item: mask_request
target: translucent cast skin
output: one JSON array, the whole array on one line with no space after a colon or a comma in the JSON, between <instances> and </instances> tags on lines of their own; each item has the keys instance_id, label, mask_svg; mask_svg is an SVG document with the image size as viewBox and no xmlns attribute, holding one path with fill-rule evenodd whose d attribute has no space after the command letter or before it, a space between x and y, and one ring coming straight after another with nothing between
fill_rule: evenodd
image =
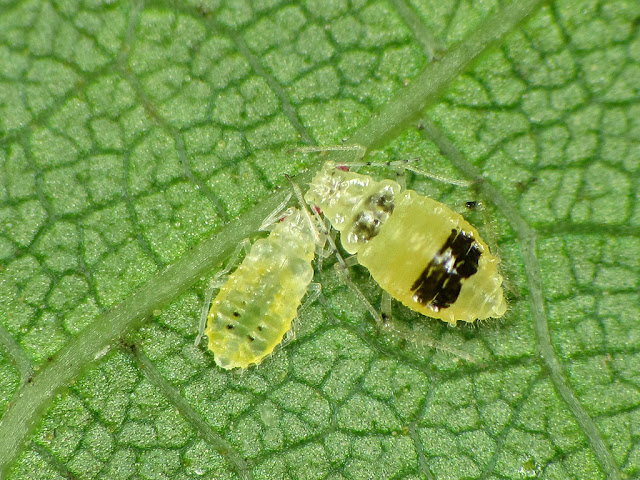
<instances>
[{"instance_id":1,"label":"translucent cast skin","mask_svg":"<svg viewBox=\"0 0 640 480\"><path fill-rule=\"evenodd\" d=\"M400 185L390 180L376 181L372 177L336 168L333 163L328 162L313 180L305 197L306 201L317 206L341 234L341 242L347 252L357 254L358 262L369 270L375 281L392 296L414 311L455 325L457 321L471 322L490 317L501 317L507 310L501 285L503 280L497 269L498 259L492 255L476 229L461 216L443 204L410 190L402 191Z\"/></svg>"},{"instance_id":2,"label":"translucent cast skin","mask_svg":"<svg viewBox=\"0 0 640 480\"><path fill-rule=\"evenodd\" d=\"M316 240L312 229L301 211L296 210L277 224L268 237L256 241L243 261L231 275L213 302L208 317L206 332L209 339L209 348L214 354L216 363L224 369L245 368L253 364L258 364L278 346L289 329L313 276L312 262L315 256Z\"/></svg>"}]
</instances>

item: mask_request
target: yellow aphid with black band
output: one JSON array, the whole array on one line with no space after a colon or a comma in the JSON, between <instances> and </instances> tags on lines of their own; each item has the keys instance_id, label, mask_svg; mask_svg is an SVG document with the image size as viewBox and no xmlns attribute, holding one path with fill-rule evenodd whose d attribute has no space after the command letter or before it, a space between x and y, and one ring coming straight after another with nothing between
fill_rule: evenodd
<instances>
[{"instance_id":1,"label":"yellow aphid with black band","mask_svg":"<svg viewBox=\"0 0 640 480\"><path fill-rule=\"evenodd\" d=\"M476 320L503 316L507 309L502 287L503 278L498 271L499 260L493 255L475 228L460 215L441 203L410 190L403 190L398 183L391 180L376 181L372 177L338 168L331 162L327 162L310 184L304 200L319 208L335 229L340 232L342 245L347 252L357 255L358 263L367 268L376 282L392 296L413 310L430 317L437 318L455 325L457 321L472 322Z\"/></svg>"}]
</instances>

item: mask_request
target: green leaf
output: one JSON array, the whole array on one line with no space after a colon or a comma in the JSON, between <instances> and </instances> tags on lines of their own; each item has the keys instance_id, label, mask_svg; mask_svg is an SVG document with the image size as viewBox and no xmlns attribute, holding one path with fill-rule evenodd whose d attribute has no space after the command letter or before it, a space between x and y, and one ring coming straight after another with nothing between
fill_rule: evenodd
<instances>
[{"instance_id":1,"label":"green leaf","mask_svg":"<svg viewBox=\"0 0 640 480\"><path fill-rule=\"evenodd\" d=\"M640 5L636 0L588 0L488 2L330 0L201 0L157 3L2 0L0 10L0 477L12 479L380 478L473 479L477 478L626 479L640 476L640 208L638 203L640 148ZM327 262L316 276L324 294L295 321L295 337L258 366L243 372L221 371L204 345L193 346L205 284L243 238L249 237L289 191L284 174L295 175L302 185L327 157L291 152L302 145L336 145L344 140L367 147L373 159L421 158L421 167L443 176L479 180L474 189L442 185L411 174L408 186L459 209L468 200L481 200L485 210L466 214L501 257L511 307L503 319L453 328L394 305L394 327L413 339L377 330L369 313ZM364 269L352 271L355 282L375 306L381 294ZM354 157L339 151L328 158ZM391 172L373 169L380 178Z\"/></svg>"}]
</instances>

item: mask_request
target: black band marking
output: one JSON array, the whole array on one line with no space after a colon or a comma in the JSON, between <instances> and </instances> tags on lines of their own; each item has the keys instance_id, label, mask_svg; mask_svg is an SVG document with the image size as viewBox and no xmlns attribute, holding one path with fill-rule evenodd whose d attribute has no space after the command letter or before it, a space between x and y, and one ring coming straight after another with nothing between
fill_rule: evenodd
<instances>
[{"instance_id":1,"label":"black band marking","mask_svg":"<svg viewBox=\"0 0 640 480\"><path fill-rule=\"evenodd\" d=\"M372 194L364 201L353 222L352 233L359 243L364 243L375 237L379 232L381 227L391 214L395 208L394 192L390 188L386 187Z\"/></svg>"},{"instance_id":2,"label":"black band marking","mask_svg":"<svg viewBox=\"0 0 640 480\"><path fill-rule=\"evenodd\" d=\"M452 229L451 234L444 244L411 287L411 291L414 292L413 299L417 302L431 307L436 311L449 307L456 301L460 293L463 280L470 277L477 272L481 252L471 233Z\"/></svg>"}]
</instances>

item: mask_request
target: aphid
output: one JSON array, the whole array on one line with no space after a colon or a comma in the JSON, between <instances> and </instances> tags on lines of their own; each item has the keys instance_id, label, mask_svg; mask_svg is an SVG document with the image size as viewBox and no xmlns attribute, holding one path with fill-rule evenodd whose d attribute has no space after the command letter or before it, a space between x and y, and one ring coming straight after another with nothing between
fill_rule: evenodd
<instances>
[{"instance_id":1,"label":"aphid","mask_svg":"<svg viewBox=\"0 0 640 480\"><path fill-rule=\"evenodd\" d=\"M258 364L280 344L291 325L314 274L312 264L319 239L310 217L305 210L291 209L287 215L278 223L268 236L255 242L242 262L223 285L213 302L207 318L207 326L205 332L209 339L208 347L214 354L216 363L224 369L245 368L253 364Z\"/></svg>"},{"instance_id":2,"label":"aphid","mask_svg":"<svg viewBox=\"0 0 640 480\"><path fill-rule=\"evenodd\" d=\"M342 245L347 252L357 255L358 263L367 268L376 282L392 296L414 311L454 324L458 321L472 322L478 319L503 316L507 309L501 285L503 280L497 269L498 259L492 255L476 229L461 216L443 204L410 190L402 190L399 184L391 180L376 181L370 176L343 170L328 161L310 184L305 200L319 208L335 229L340 232Z\"/></svg>"}]
</instances>

